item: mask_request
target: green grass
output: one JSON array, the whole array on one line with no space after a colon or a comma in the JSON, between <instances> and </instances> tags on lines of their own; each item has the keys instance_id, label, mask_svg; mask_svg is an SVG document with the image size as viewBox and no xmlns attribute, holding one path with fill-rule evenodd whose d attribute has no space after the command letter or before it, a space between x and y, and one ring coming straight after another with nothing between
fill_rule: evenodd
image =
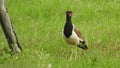
<instances>
[{"instance_id":1,"label":"green grass","mask_svg":"<svg viewBox=\"0 0 120 68\"><path fill-rule=\"evenodd\" d=\"M2 31L2 29L0 29L0 68L46 68L50 65L54 68L119 68L120 66L120 36L120 1L118 0L7 0L7 5L10 16L13 22L13 24L21 45L24 51L20 54L16 54L12 56L9 54L9 50L7 42L4 35ZM81 31L88 44L89 50L85 51L81 49L70 45L66 43L63 39L62 34L62 30L64 26L65 22L65 13L68 9L73 11L73 15L72 20L73 22Z\"/></svg>"}]
</instances>

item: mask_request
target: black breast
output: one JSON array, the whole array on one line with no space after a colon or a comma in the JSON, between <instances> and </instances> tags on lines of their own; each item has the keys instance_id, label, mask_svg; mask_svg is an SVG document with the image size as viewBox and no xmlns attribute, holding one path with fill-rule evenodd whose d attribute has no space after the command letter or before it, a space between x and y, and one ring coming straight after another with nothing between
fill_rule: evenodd
<instances>
[{"instance_id":1,"label":"black breast","mask_svg":"<svg viewBox=\"0 0 120 68\"><path fill-rule=\"evenodd\" d=\"M64 27L64 34L68 39L72 34L73 27L72 23L68 22L67 22Z\"/></svg>"}]
</instances>

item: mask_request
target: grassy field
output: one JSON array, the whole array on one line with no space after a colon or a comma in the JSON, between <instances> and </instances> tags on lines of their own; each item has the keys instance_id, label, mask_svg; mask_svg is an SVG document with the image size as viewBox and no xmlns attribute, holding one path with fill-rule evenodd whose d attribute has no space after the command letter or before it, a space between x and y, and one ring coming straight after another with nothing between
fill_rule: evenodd
<instances>
[{"instance_id":1,"label":"grassy field","mask_svg":"<svg viewBox=\"0 0 120 68\"><path fill-rule=\"evenodd\" d=\"M8 45L3 32L1 28L0 29L0 68L51 68L102 68L119 68L120 66L120 0L6 0L7 2L8 10L10 15L20 43L24 51L20 54L16 54L12 56L9 54L9 50ZM87 51L81 49L67 44L63 39L62 34L62 30L64 26L66 18L64 13L68 10L74 11L73 12L72 22L80 29L84 37L85 38L89 48Z\"/></svg>"}]
</instances>

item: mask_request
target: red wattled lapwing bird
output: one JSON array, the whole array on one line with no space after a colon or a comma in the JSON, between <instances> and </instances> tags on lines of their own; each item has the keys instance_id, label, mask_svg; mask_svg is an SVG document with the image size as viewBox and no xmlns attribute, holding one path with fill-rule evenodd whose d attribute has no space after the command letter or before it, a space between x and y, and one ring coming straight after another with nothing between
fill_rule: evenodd
<instances>
[{"instance_id":1,"label":"red wattled lapwing bird","mask_svg":"<svg viewBox=\"0 0 120 68\"><path fill-rule=\"evenodd\" d=\"M66 21L63 32L63 35L66 42L72 45L76 45L76 46L81 48L85 50L89 49L88 48L84 40L83 39L82 35L78 29L73 25L71 19L72 15L72 11L66 11Z\"/></svg>"}]
</instances>

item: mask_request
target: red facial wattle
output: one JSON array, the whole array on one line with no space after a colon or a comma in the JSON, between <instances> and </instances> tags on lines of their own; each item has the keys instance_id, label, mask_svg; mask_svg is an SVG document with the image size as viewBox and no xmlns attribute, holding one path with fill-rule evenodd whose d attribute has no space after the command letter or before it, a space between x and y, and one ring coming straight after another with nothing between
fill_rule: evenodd
<instances>
[{"instance_id":1,"label":"red facial wattle","mask_svg":"<svg viewBox=\"0 0 120 68\"><path fill-rule=\"evenodd\" d=\"M69 16L72 16L72 13L68 13Z\"/></svg>"}]
</instances>

